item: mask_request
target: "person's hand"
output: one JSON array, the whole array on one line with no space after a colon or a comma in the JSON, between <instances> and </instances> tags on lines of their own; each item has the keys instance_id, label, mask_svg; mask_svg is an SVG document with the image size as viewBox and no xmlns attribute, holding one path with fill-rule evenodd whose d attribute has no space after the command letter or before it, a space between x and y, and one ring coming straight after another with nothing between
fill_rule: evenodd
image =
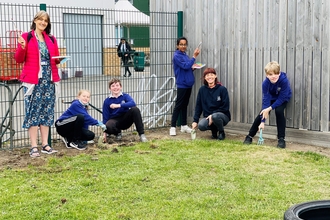
<instances>
[{"instance_id":1,"label":"person's hand","mask_svg":"<svg viewBox=\"0 0 330 220\"><path fill-rule=\"evenodd\" d=\"M262 122L261 122L258 128L259 128L259 132L261 128L263 131L265 126L263 125L266 123Z\"/></svg>"},{"instance_id":2,"label":"person's hand","mask_svg":"<svg viewBox=\"0 0 330 220\"><path fill-rule=\"evenodd\" d=\"M112 109L120 108L122 106L119 104L111 104L110 107Z\"/></svg>"},{"instance_id":3,"label":"person's hand","mask_svg":"<svg viewBox=\"0 0 330 220\"><path fill-rule=\"evenodd\" d=\"M107 141L107 133L105 131L103 134L103 143L106 143Z\"/></svg>"},{"instance_id":4,"label":"person's hand","mask_svg":"<svg viewBox=\"0 0 330 220\"><path fill-rule=\"evenodd\" d=\"M212 115L210 115L205 119L209 120L209 125L210 127L213 122L212 119Z\"/></svg>"},{"instance_id":5,"label":"person's hand","mask_svg":"<svg viewBox=\"0 0 330 220\"><path fill-rule=\"evenodd\" d=\"M262 114L262 120L265 119L267 119L269 115L269 113L272 109L272 107L270 107L263 109L260 113L261 116Z\"/></svg>"},{"instance_id":6,"label":"person's hand","mask_svg":"<svg viewBox=\"0 0 330 220\"><path fill-rule=\"evenodd\" d=\"M26 43L26 42L22 36L20 35L19 34L17 41L21 46L22 49L25 49Z\"/></svg>"},{"instance_id":7,"label":"person's hand","mask_svg":"<svg viewBox=\"0 0 330 220\"><path fill-rule=\"evenodd\" d=\"M192 125L192 129L195 129L197 127L197 123L195 122L193 122Z\"/></svg>"},{"instance_id":8,"label":"person's hand","mask_svg":"<svg viewBox=\"0 0 330 220\"><path fill-rule=\"evenodd\" d=\"M98 126L100 126L103 131L107 130L106 125L104 124L100 121L98 121Z\"/></svg>"},{"instance_id":9,"label":"person's hand","mask_svg":"<svg viewBox=\"0 0 330 220\"><path fill-rule=\"evenodd\" d=\"M196 58L199 54L200 53L200 49L198 48L196 48L193 54L193 57Z\"/></svg>"},{"instance_id":10,"label":"person's hand","mask_svg":"<svg viewBox=\"0 0 330 220\"><path fill-rule=\"evenodd\" d=\"M100 126L103 131L106 131L107 129L105 124L101 124Z\"/></svg>"}]
</instances>

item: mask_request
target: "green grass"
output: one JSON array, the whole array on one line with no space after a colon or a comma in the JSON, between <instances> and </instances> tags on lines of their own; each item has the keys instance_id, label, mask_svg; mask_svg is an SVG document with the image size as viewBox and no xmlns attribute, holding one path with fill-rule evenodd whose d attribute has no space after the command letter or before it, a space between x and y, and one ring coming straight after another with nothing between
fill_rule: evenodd
<instances>
[{"instance_id":1,"label":"green grass","mask_svg":"<svg viewBox=\"0 0 330 220\"><path fill-rule=\"evenodd\" d=\"M157 140L147 143L140 143L135 146L118 148L119 153L111 153L111 150L97 150L96 154L88 155L83 153L74 157L48 157L46 166L3 170L0 174L0 219L186 219L268 219L283 219L284 212L292 205L311 200L329 199L330 195L329 166L330 159L315 153L292 152L272 147L252 145L247 146L235 141L214 141L206 140L184 141Z\"/></svg>"}]
</instances>

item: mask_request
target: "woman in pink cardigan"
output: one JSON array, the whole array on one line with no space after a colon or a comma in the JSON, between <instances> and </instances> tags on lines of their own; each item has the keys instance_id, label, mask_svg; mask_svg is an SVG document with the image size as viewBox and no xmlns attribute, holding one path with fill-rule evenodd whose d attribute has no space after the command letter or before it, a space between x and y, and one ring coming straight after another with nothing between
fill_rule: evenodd
<instances>
[{"instance_id":1,"label":"woman in pink cardigan","mask_svg":"<svg viewBox=\"0 0 330 220\"><path fill-rule=\"evenodd\" d=\"M23 69L20 76L20 80L22 81L24 88L25 118L24 116L23 128L27 128L29 133L31 144L31 149L29 153L31 157L39 157L40 155L37 147L38 127L40 128L42 147L41 152L48 154L56 153L57 151L51 148L48 144L49 127L54 123L54 113L56 88L60 80L57 65L61 61L58 59L52 59L52 57L60 55L56 39L55 37L50 35L51 28L50 19L48 13L44 11L39 11L35 16L32 22L31 31L24 33L18 37L18 46L15 55L15 60L19 63L24 63Z\"/></svg>"}]
</instances>

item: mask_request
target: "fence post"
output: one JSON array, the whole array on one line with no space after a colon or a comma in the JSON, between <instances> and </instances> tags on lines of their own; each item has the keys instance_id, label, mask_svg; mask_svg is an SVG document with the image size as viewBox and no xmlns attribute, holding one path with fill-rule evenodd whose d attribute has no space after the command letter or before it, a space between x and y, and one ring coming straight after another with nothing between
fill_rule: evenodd
<instances>
[{"instance_id":1,"label":"fence post","mask_svg":"<svg viewBox=\"0 0 330 220\"><path fill-rule=\"evenodd\" d=\"M183 36L183 11L178 11L177 14L178 25L177 26L177 36L178 38ZM179 116L177 122L177 126L181 126L182 111L180 111Z\"/></svg>"},{"instance_id":2,"label":"fence post","mask_svg":"<svg viewBox=\"0 0 330 220\"><path fill-rule=\"evenodd\" d=\"M52 144L51 141L52 143L51 138L51 126L49 126L48 142L48 143L51 148ZM40 4L39 9L40 7L40 10L46 11L46 4L42 4L44 3Z\"/></svg>"},{"instance_id":3,"label":"fence post","mask_svg":"<svg viewBox=\"0 0 330 220\"><path fill-rule=\"evenodd\" d=\"M178 19L177 32L178 38L183 36L183 11L178 11L177 15Z\"/></svg>"},{"instance_id":4,"label":"fence post","mask_svg":"<svg viewBox=\"0 0 330 220\"><path fill-rule=\"evenodd\" d=\"M40 4L39 9L40 7L40 10L46 11L46 4L42 4L44 3Z\"/></svg>"}]
</instances>

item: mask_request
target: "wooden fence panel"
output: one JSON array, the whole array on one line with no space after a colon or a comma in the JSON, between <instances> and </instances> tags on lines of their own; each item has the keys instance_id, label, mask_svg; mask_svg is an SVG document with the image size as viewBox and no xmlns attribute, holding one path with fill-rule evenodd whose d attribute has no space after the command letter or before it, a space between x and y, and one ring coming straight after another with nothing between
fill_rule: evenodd
<instances>
[{"instance_id":1,"label":"wooden fence panel","mask_svg":"<svg viewBox=\"0 0 330 220\"><path fill-rule=\"evenodd\" d=\"M320 130L320 106L322 90L321 83L321 72L320 74L321 68L321 38L320 40L321 34L321 10L322 4L314 4L317 2L313 1L312 10L312 40L311 38L312 46L312 52L313 50L312 59L313 64L312 67L312 72L311 79L312 86L311 91L312 95L311 110L311 125L310 129L315 130Z\"/></svg>"},{"instance_id":2,"label":"wooden fence panel","mask_svg":"<svg viewBox=\"0 0 330 220\"><path fill-rule=\"evenodd\" d=\"M247 89L247 93L246 91L247 96L245 99L247 103L246 104L247 106L244 112L247 117L242 121L246 122L249 121L253 121L256 115L256 113L259 109L256 110L256 106L255 95L256 82L257 74L256 65L255 65L257 57L256 56L256 39L257 37L255 33L258 28L255 19L257 15L257 9L256 11L257 4L257 0L250 0L247 6L248 10L248 28L247 33L248 41L247 52L248 54L246 79Z\"/></svg>"},{"instance_id":3,"label":"wooden fence panel","mask_svg":"<svg viewBox=\"0 0 330 220\"><path fill-rule=\"evenodd\" d=\"M257 1L256 10L257 15L256 20L257 24L256 35L256 43L255 41L256 47L255 45L256 51L256 59L255 66L256 70L255 85L254 90L255 98L249 97L249 99L254 101L255 105L255 109L254 114L246 123L252 123L257 113L259 113L262 107L262 91L261 86L260 86L263 81L265 77L264 70L264 45L263 38L265 30L264 28L265 24L264 16L265 12L263 9L264 9L265 5L265 1L263 0L259 0Z\"/></svg>"},{"instance_id":4,"label":"wooden fence panel","mask_svg":"<svg viewBox=\"0 0 330 220\"><path fill-rule=\"evenodd\" d=\"M292 14L292 20L296 17L296 24L292 28L292 34L288 35L288 39L290 37L291 41L295 41L292 48L295 56L291 58L294 60L295 69L293 78L290 80L293 93L291 100L291 105L293 102L294 111L295 113L293 117L293 127L298 128L304 128L303 122L304 110L302 107L304 103L303 96L303 87L304 83L303 79L304 71L304 65L303 60L304 56L304 11L305 5L303 1L300 1L296 3L292 1L289 1L293 4L289 4L288 11L289 9L289 14ZM301 80L293 80L299 78L300 76ZM291 23L291 19L287 22ZM290 62L290 60L287 61Z\"/></svg>"},{"instance_id":5,"label":"wooden fence panel","mask_svg":"<svg viewBox=\"0 0 330 220\"><path fill-rule=\"evenodd\" d=\"M209 66L219 67L221 80L228 89L231 100L232 121L242 123L252 123L255 115L261 108L261 83L265 78L264 67L269 61L276 60L281 64L281 70L287 73L292 89L292 98L286 109L287 127L320 131L329 131L330 98L329 54L328 50L329 40L329 19L330 3L325 0L302 0L298 1L276 0L235 0L231 1L221 0L207 4L203 1L202 8L197 10L190 7L184 8L184 13L189 13L193 9L195 18L186 21L185 30L190 30L189 35L199 35L199 31L192 32L193 27L203 26L203 34L209 34L207 45L203 44L203 48L201 56L202 62L207 62ZM268 122L271 126L276 124L273 112ZM195 1L183 0L187 4L196 6ZM171 5L172 1L164 1ZM211 59L208 54L213 55Z\"/></svg>"},{"instance_id":6,"label":"wooden fence panel","mask_svg":"<svg viewBox=\"0 0 330 220\"><path fill-rule=\"evenodd\" d=\"M325 25L325 24L329 24L329 17L330 5L329 1L325 0L323 0L322 3L323 7L321 20L322 20L322 30L321 41L322 39L321 46L322 61L321 71L322 75L321 76L322 81L321 82L322 91L321 94L321 102L320 111L321 109L320 118L320 130L323 131L329 131L329 95L330 91L329 86L330 81L329 72L330 71L329 67L330 61L329 52L328 52L330 40L329 36L330 30L329 25Z\"/></svg>"}]
</instances>

